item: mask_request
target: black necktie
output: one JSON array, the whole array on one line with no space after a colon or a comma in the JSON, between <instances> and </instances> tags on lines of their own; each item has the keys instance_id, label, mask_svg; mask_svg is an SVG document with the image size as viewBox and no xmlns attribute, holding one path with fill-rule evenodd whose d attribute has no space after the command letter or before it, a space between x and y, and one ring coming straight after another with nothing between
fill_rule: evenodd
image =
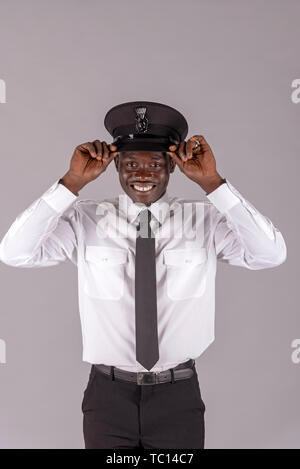
<instances>
[{"instance_id":1,"label":"black necktie","mask_svg":"<svg viewBox=\"0 0 300 469\"><path fill-rule=\"evenodd\" d=\"M136 360L140 363L149 371L159 359L159 351L157 325L157 306L156 283L155 239L150 226L151 212L147 209L143 209L138 216L139 224L137 229L136 246L135 271L135 315L136 337Z\"/></svg>"}]
</instances>

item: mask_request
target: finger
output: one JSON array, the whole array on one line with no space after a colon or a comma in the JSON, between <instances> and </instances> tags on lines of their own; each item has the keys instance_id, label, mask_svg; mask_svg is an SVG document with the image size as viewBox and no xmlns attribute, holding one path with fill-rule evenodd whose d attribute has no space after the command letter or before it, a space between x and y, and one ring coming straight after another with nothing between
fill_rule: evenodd
<instances>
[{"instance_id":1,"label":"finger","mask_svg":"<svg viewBox=\"0 0 300 469\"><path fill-rule=\"evenodd\" d=\"M174 145L169 146L169 150L173 152L174 151L176 151L177 147L178 146L174 144Z\"/></svg>"},{"instance_id":2,"label":"finger","mask_svg":"<svg viewBox=\"0 0 300 469\"><path fill-rule=\"evenodd\" d=\"M97 151L97 158L98 160L102 159L103 153L103 147L101 142L99 141L101 140L95 140L94 143L95 146Z\"/></svg>"},{"instance_id":3,"label":"finger","mask_svg":"<svg viewBox=\"0 0 300 469\"><path fill-rule=\"evenodd\" d=\"M108 157L106 158L105 163L106 164L108 165L115 157L119 155L120 152L116 151L114 152L110 152Z\"/></svg>"},{"instance_id":4,"label":"finger","mask_svg":"<svg viewBox=\"0 0 300 469\"><path fill-rule=\"evenodd\" d=\"M189 139L189 140L191 143L192 151L193 155L197 155L198 156L201 151L201 146L200 137L198 136L194 136Z\"/></svg>"},{"instance_id":5,"label":"finger","mask_svg":"<svg viewBox=\"0 0 300 469\"><path fill-rule=\"evenodd\" d=\"M174 161L175 159L176 164L178 165L181 170L183 166L183 163L180 157L174 152L166 152L166 154L170 156Z\"/></svg>"},{"instance_id":6,"label":"finger","mask_svg":"<svg viewBox=\"0 0 300 469\"><path fill-rule=\"evenodd\" d=\"M200 135L196 135L195 138L201 142L202 144L202 142L205 143L206 141L204 137L205 136Z\"/></svg>"},{"instance_id":7,"label":"finger","mask_svg":"<svg viewBox=\"0 0 300 469\"><path fill-rule=\"evenodd\" d=\"M197 135L192 137L193 141L198 140L199 144L200 144L198 148L201 150L201 153L204 153L212 149L210 147L203 135Z\"/></svg>"},{"instance_id":8,"label":"finger","mask_svg":"<svg viewBox=\"0 0 300 469\"><path fill-rule=\"evenodd\" d=\"M111 151L116 151L117 149L117 145L113 144L111 144L110 143L109 148Z\"/></svg>"},{"instance_id":9,"label":"finger","mask_svg":"<svg viewBox=\"0 0 300 469\"><path fill-rule=\"evenodd\" d=\"M189 139L186 144L186 155L187 159L188 159L192 158L193 154L193 147L195 146L195 142L191 139Z\"/></svg>"},{"instance_id":10,"label":"finger","mask_svg":"<svg viewBox=\"0 0 300 469\"><path fill-rule=\"evenodd\" d=\"M109 158L109 149L106 142L104 141L102 142L103 152L103 157L105 160Z\"/></svg>"},{"instance_id":11,"label":"finger","mask_svg":"<svg viewBox=\"0 0 300 469\"><path fill-rule=\"evenodd\" d=\"M96 158L97 156L97 152L95 147L92 142L86 142L86 143L79 145L78 150L84 153L85 153L89 154L92 158Z\"/></svg>"},{"instance_id":12,"label":"finger","mask_svg":"<svg viewBox=\"0 0 300 469\"><path fill-rule=\"evenodd\" d=\"M185 162L185 154L186 156L185 150L185 146L186 142L184 141L182 141L179 146L178 151L179 156L183 162L184 160Z\"/></svg>"},{"instance_id":13,"label":"finger","mask_svg":"<svg viewBox=\"0 0 300 469\"><path fill-rule=\"evenodd\" d=\"M199 142L200 142L202 147L204 151L204 152L209 151L211 151L211 149L208 143L204 137L203 136L199 136Z\"/></svg>"},{"instance_id":14,"label":"finger","mask_svg":"<svg viewBox=\"0 0 300 469\"><path fill-rule=\"evenodd\" d=\"M194 135L194 136L190 138L190 139L196 147L197 144L197 140L200 144L202 141L203 137L199 135Z\"/></svg>"}]
</instances>

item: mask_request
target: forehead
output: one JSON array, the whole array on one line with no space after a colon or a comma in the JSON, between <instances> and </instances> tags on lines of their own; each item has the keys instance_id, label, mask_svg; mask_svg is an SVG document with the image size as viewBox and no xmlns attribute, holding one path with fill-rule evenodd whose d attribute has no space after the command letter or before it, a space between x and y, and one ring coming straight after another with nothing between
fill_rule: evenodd
<instances>
[{"instance_id":1,"label":"forehead","mask_svg":"<svg viewBox=\"0 0 300 469\"><path fill-rule=\"evenodd\" d=\"M165 156L164 152L150 151L126 151L122 152L119 153L122 157L122 159L132 159L134 160L139 159L143 159L164 160Z\"/></svg>"}]
</instances>

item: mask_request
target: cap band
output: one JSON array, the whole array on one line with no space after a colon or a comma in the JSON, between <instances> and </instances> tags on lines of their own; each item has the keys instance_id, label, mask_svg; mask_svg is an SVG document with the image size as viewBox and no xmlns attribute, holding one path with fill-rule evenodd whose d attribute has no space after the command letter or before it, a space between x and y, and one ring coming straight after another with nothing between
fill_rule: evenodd
<instances>
[{"instance_id":1,"label":"cap band","mask_svg":"<svg viewBox=\"0 0 300 469\"><path fill-rule=\"evenodd\" d=\"M146 134L133 134L125 136L119 137L112 143L117 146L117 150L122 151L140 150L151 151L169 151L169 146L173 144L177 144L177 140L172 139L172 137L157 137L156 135Z\"/></svg>"},{"instance_id":2,"label":"cap band","mask_svg":"<svg viewBox=\"0 0 300 469\"><path fill-rule=\"evenodd\" d=\"M117 138L119 136L124 137L122 136L134 135L136 139L136 137L140 135L146 136L151 135L153 139L153 137L167 137L165 138L172 137L178 144L180 141L180 136L178 132L174 129L170 127L164 125L158 124L149 124L148 127L147 132L141 133L143 132L137 133L136 128L132 125L123 125L115 128L113 132L113 138Z\"/></svg>"}]
</instances>

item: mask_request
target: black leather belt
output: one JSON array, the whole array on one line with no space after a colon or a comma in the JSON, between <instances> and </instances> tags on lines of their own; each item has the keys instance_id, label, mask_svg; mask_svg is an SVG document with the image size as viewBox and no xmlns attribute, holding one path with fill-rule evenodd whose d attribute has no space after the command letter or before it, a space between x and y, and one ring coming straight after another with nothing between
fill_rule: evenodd
<instances>
[{"instance_id":1,"label":"black leather belt","mask_svg":"<svg viewBox=\"0 0 300 469\"><path fill-rule=\"evenodd\" d=\"M95 369L107 375L112 376L112 379L118 379L133 382L138 385L150 385L191 378L195 371L195 362L194 358L180 364L173 368L166 370L162 371L146 372L131 372L112 366L101 364L94 364Z\"/></svg>"}]
</instances>

